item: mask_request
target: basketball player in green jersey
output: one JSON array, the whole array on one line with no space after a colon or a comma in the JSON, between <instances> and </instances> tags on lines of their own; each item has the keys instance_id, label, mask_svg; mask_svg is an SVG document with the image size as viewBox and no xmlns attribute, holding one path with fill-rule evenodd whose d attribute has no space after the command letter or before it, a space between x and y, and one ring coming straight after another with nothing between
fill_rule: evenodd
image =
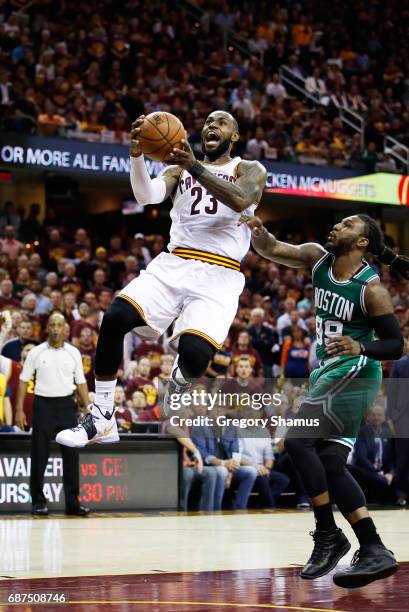
<instances>
[{"instance_id":1,"label":"basketball player in green jersey","mask_svg":"<svg viewBox=\"0 0 409 612\"><path fill-rule=\"evenodd\" d=\"M317 345L317 351L320 367L311 373L309 392L297 416L306 418L319 417L320 426L315 429L294 427L288 431L285 446L301 476L312 503L317 527L313 533L314 545L312 555L300 573L303 579L313 579L327 574L350 549L350 542L335 523L330 499L334 501L355 532L360 545L350 566L334 575L335 584L347 588L359 587L376 580L388 577L398 570L398 565L392 553L384 546L368 513L364 494L345 466L366 409L373 403L381 385L381 360L399 359L403 350L403 337L387 290L380 284L379 277L364 259L367 253L373 254L383 263L389 264L405 276L409 278L409 259L396 254L384 245L382 233L373 219L366 215L356 215L345 218L335 225L324 248L318 244L310 243L297 246L280 242L266 230L259 218L242 216L241 221L252 229L252 244L260 255L275 262L293 267L311 267L315 294Z\"/></svg>"}]
</instances>

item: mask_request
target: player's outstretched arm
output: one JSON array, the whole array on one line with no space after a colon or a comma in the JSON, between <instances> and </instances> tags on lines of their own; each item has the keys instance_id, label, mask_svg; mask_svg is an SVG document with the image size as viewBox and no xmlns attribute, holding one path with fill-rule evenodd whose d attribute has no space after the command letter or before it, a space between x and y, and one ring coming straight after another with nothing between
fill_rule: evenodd
<instances>
[{"instance_id":1,"label":"player's outstretched arm","mask_svg":"<svg viewBox=\"0 0 409 612\"><path fill-rule=\"evenodd\" d=\"M243 215L240 218L240 224L245 223L252 231L252 244L255 249L260 255L277 263L296 268L305 267L313 267L316 262L324 256L325 252L322 246L316 243L307 243L300 245L294 245L279 241L276 237L267 231L259 217Z\"/></svg>"},{"instance_id":2,"label":"player's outstretched arm","mask_svg":"<svg viewBox=\"0 0 409 612\"><path fill-rule=\"evenodd\" d=\"M253 204L260 201L266 180L266 170L258 161L244 161L239 164L238 169L237 179L235 183L231 183L214 175L201 163L197 161L191 148L187 141L182 140L183 149L174 148L170 157L170 161L185 169L213 196L218 200L236 212L241 212Z\"/></svg>"},{"instance_id":3,"label":"player's outstretched arm","mask_svg":"<svg viewBox=\"0 0 409 612\"><path fill-rule=\"evenodd\" d=\"M158 177L151 179L147 170L142 152L139 146L138 135L140 131L140 126L144 120L143 114L132 125L131 136L130 153L131 163L130 178L132 189L136 200L143 205L160 203L167 199L176 189L180 169L176 166L167 167Z\"/></svg>"}]
</instances>

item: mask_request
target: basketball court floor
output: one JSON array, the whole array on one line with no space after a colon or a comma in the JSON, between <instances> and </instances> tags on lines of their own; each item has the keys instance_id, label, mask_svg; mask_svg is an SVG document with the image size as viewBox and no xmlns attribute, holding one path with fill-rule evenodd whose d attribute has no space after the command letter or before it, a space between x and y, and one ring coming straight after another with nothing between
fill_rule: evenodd
<instances>
[{"instance_id":1,"label":"basketball court floor","mask_svg":"<svg viewBox=\"0 0 409 612\"><path fill-rule=\"evenodd\" d=\"M47 518L22 516L0 516L0 611L19 609L27 611L36 609L59 610L64 606L71 611L119 611L138 610L145 612L195 612L244 610L248 612L262 610L323 612L328 610L345 611L380 612L409 610L409 513L405 510L381 510L372 513L386 544L396 555L401 564L400 571L392 577L360 589L347 591L334 586L330 575L311 582L301 580L298 575L299 568L310 555L312 540L307 533L314 528L312 512L278 511L202 514L169 513L147 514L95 514L87 518L65 517L55 514ZM341 563L349 563L356 546L353 534L338 513L338 524L344 527L354 546Z\"/></svg>"}]
</instances>

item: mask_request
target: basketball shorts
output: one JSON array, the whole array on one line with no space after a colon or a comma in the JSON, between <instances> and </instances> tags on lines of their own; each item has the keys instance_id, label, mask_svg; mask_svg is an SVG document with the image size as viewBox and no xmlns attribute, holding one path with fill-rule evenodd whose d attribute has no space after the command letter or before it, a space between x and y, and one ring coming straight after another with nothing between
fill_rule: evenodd
<instances>
[{"instance_id":1,"label":"basketball shorts","mask_svg":"<svg viewBox=\"0 0 409 612\"><path fill-rule=\"evenodd\" d=\"M297 415L309 420L316 417L320 424L316 430L307 429L305 437L317 435L317 439L335 441L352 448L359 431L365 412L375 401L382 384L382 371L379 363L364 356L342 358L311 371L309 391Z\"/></svg>"},{"instance_id":2,"label":"basketball shorts","mask_svg":"<svg viewBox=\"0 0 409 612\"><path fill-rule=\"evenodd\" d=\"M144 337L157 337L163 334L175 320L175 324L171 339L172 345L176 348L180 334L191 333L200 336L217 348L223 344L237 311L239 297L244 287L245 277L240 271L194 259L186 259L170 253L160 253L146 268L119 293L118 297L126 300L134 306L146 323L146 327L135 329L135 332Z\"/></svg>"}]
</instances>

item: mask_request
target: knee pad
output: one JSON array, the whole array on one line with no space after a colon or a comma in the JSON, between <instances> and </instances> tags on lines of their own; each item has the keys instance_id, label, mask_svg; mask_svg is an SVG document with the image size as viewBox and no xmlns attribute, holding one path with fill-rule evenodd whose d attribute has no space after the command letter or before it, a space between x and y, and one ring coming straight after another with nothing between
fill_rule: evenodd
<instances>
[{"instance_id":1,"label":"knee pad","mask_svg":"<svg viewBox=\"0 0 409 612\"><path fill-rule=\"evenodd\" d=\"M326 452L319 455L325 470L327 477L328 481L330 482L345 474L346 468L346 459L338 454Z\"/></svg>"},{"instance_id":2,"label":"knee pad","mask_svg":"<svg viewBox=\"0 0 409 612\"><path fill-rule=\"evenodd\" d=\"M102 323L105 327L109 326L110 331L121 333L126 333L130 331L135 327L145 326L146 324L139 313L133 306L123 299L119 298L114 300L104 315Z\"/></svg>"},{"instance_id":3,"label":"knee pad","mask_svg":"<svg viewBox=\"0 0 409 612\"><path fill-rule=\"evenodd\" d=\"M204 373L216 350L209 342L194 334L187 333L181 335L178 349L179 359L178 363L185 378L195 378L199 377Z\"/></svg>"}]
</instances>

